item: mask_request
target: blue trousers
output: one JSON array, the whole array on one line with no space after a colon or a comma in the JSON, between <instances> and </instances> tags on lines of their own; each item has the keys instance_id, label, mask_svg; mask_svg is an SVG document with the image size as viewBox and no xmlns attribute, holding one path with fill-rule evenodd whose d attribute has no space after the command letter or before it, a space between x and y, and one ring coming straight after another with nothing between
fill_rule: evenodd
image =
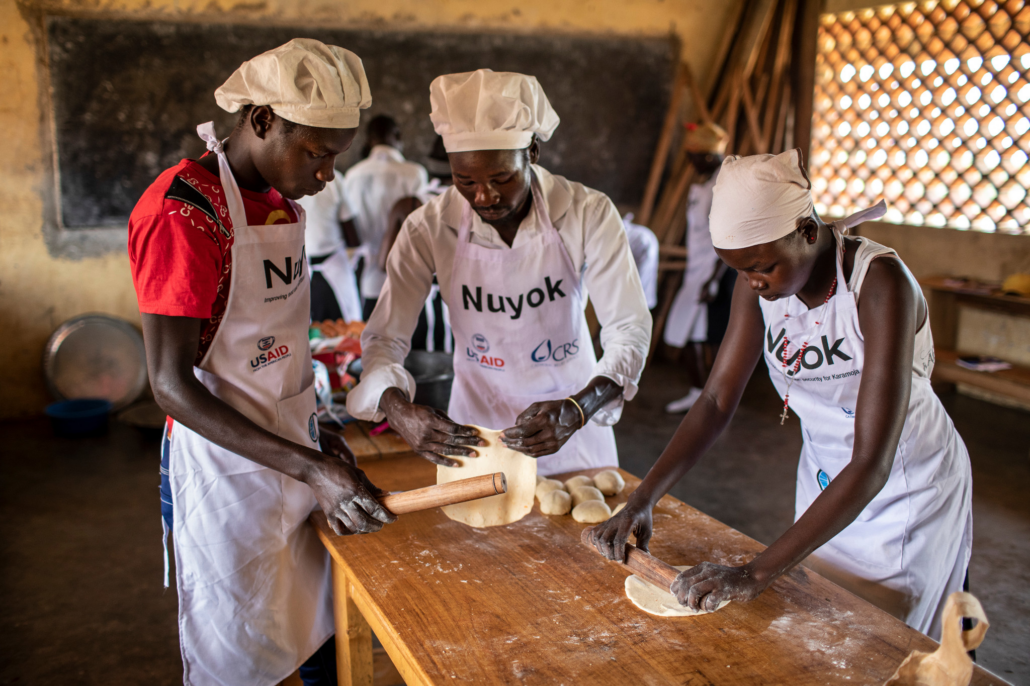
<instances>
[{"instance_id":1,"label":"blue trousers","mask_svg":"<svg viewBox=\"0 0 1030 686\"><path fill-rule=\"evenodd\" d=\"M335 636L331 638L324 644L309 658L299 667L299 674L305 686L337 686ZM169 476L169 460L171 431L166 428L162 442L160 468L160 493L161 515L170 532L173 528L173 510Z\"/></svg>"}]
</instances>

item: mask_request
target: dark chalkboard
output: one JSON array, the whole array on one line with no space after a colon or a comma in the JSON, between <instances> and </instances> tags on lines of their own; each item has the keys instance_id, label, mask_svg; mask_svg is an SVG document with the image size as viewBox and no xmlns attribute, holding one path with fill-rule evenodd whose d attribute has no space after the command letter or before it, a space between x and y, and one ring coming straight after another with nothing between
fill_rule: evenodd
<instances>
[{"instance_id":1,"label":"dark chalkboard","mask_svg":"<svg viewBox=\"0 0 1030 686\"><path fill-rule=\"evenodd\" d=\"M124 224L139 196L161 171L204 150L194 131L197 124L213 119L220 134L227 134L237 118L217 108L212 93L241 62L296 37L309 37L348 48L362 57L373 96L373 106L362 119L388 112L401 122L408 158L419 162L429 151L435 135L429 117L428 85L436 75L484 68L533 74L539 79L562 121L551 141L543 145L542 164L549 169L607 193L617 203L639 202L668 99L677 48L672 39L553 35L433 33L330 30L294 27L90 20L52 16L48 20L49 58L63 225L69 228ZM343 170L357 161L363 137L350 150L337 164Z\"/></svg>"}]
</instances>

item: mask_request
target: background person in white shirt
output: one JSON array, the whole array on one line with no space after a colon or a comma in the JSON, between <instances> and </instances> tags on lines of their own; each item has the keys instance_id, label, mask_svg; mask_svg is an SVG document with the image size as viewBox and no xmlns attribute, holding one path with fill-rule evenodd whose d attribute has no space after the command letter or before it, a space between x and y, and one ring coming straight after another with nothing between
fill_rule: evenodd
<instances>
[{"instance_id":1,"label":"background person in white shirt","mask_svg":"<svg viewBox=\"0 0 1030 686\"><path fill-rule=\"evenodd\" d=\"M306 196L296 201L304 208L306 215L305 248L311 269L311 320L318 321L343 319L348 322L362 320L362 306L353 266L347 254L347 247L360 245L353 219L354 214L345 198L342 176L336 175L321 192L313 196Z\"/></svg>"},{"instance_id":2,"label":"background person in white shirt","mask_svg":"<svg viewBox=\"0 0 1030 686\"><path fill-rule=\"evenodd\" d=\"M400 129L394 119L385 115L379 115L370 120L367 129L366 147L369 151L367 157L350 168L344 176L344 187L347 200L355 215L354 222L364 250L365 259L360 281L361 295L364 301L363 318L368 319L386 279L386 274L376 260L383 237L387 231L389 214L397 200L406 196L416 196L427 182L427 173L421 165L405 160L401 152L402 146Z\"/></svg>"},{"instance_id":3,"label":"background person in white shirt","mask_svg":"<svg viewBox=\"0 0 1030 686\"><path fill-rule=\"evenodd\" d=\"M482 70L438 77L431 85L432 119L447 148L455 185L410 215L389 255L387 281L362 339L364 372L361 383L347 396L348 411L359 419L387 419L420 455L436 464L455 466L445 455L473 455L480 440L471 424L505 430L501 439L511 448L540 459L541 475L618 464L612 425L618 420L624 400L634 397L650 341L651 319L621 219L613 203L603 194L558 176L537 165L540 140L547 141L560 122L535 77ZM420 311L435 275L449 310L455 338L455 377L448 413L413 404L415 381L402 365ZM584 312L588 289L602 329L603 358L595 359Z\"/></svg>"}]
</instances>

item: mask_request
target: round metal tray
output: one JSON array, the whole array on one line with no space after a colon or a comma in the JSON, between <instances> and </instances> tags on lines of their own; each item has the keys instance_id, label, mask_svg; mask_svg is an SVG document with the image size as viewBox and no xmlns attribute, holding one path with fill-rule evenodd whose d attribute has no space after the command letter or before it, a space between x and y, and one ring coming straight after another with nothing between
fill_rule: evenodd
<instances>
[{"instance_id":1,"label":"round metal tray","mask_svg":"<svg viewBox=\"0 0 1030 686\"><path fill-rule=\"evenodd\" d=\"M57 399L98 398L109 400L115 411L129 405L143 393L148 383L145 351L142 337L138 330L128 321L102 314L87 314L67 320L52 334L45 347L43 365L48 388Z\"/></svg>"}]
</instances>

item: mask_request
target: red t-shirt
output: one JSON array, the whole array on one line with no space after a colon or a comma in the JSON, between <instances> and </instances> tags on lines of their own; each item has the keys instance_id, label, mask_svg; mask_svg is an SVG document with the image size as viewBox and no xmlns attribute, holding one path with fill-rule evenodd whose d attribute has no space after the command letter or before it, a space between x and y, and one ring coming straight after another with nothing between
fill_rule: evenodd
<instances>
[{"instance_id":1,"label":"red t-shirt","mask_svg":"<svg viewBox=\"0 0 1030 686\"><path fill-rule=\"evenodd\" d=\"M214 337L226 308L231 280L231 251L234 233L220 180L195 161L183 159L178 165L163 172L139 199L130 217L128 228L128 249L133 280L141 313L204 319L196 362L202 359ZM263 194L241 189L248 225L287 224L298 220L291 206L274 188ZM198 193L205 199L216 216L209 215Z\"/></svg>"}]
</instances>

